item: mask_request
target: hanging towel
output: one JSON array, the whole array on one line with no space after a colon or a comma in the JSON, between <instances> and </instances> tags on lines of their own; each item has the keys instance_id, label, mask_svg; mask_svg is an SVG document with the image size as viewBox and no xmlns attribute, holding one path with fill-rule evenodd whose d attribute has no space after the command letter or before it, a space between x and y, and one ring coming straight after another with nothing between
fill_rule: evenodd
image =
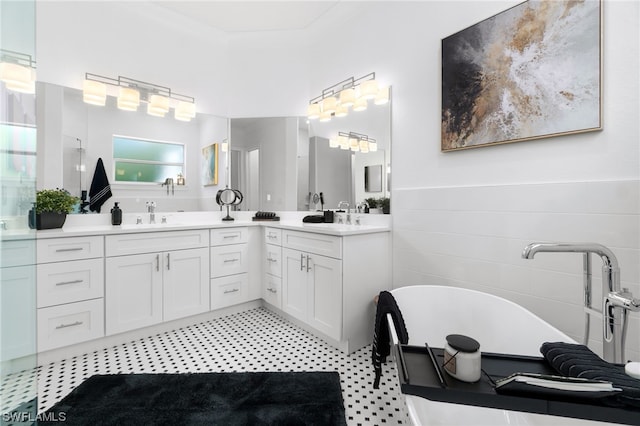
<instances>
[{"instance_id":1,"label":"hanging towel","mask_svg":"<svg viewBox=\"0 0 640 426\"><path fill-rule=\"evenodd\" d=\"M372 346L372 362L375 370L374 389L378 389L382 371L382 363L386 361L386 357L390 354L390 338L387 320L387 314L390 313L392 317L400 343L404 344L408 343L408 335L404 320L395 300L390 292L386 291L382 291L379 295L377 304L373 343Z\"/></svg>"},{"instance_id":2,"label":"hanging towel","mask_svg":"<svg viewBox=\"0 0 640 426\"><path fill-rule=\"evenodd\" d=\"M90 188L89 197L90 195L90 210L100 213L100 208L105 201L112 196L110 187L104 167L102 159L99 157L96 167Z\"/></svg>"}]
</instances>

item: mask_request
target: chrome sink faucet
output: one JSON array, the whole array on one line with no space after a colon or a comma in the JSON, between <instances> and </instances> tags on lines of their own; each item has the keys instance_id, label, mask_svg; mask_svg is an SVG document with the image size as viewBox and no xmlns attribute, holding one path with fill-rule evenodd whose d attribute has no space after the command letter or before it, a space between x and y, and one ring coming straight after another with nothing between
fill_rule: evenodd
<instances>
[{"instance_id":1,"label":"chrome sink faucet","mask_svg":"<svg viewBox=\"0 0 640 426\"><path fill-rule=\"evenodd\" d=\"M155 224L155 211L156 203L153 201L148 201L150 202L146 202L147 209L150 215L149 218L150 222L148 223L153 224Z\"/></svg>"},{"instance_id":2,"label":"chrome sink faucet","mask_svg":"<svg viewBox=\"0 0 640 426\"><path fill-rule=\"evenodd\" d=\"M346 220L346 224L351 224L351 219L350 204L346 201L340 201L338 204L338 209L340 209L344 206L346 206L347 210Z\"/></svg>"},{"instance_id":3,"label":"chrome sink faucet","mask_svg":"<svg viewBox=\"0 0 640 426\"><path fill-rule=\"evenodd\" d=\"M627 320L628 311L640 311L640 300L634 298L632 294L626 289L621 289L619 264L614 254L609 248L597 243L532 243L525 247L521 256L526 259L531 259L539 252L570 252L583 253L584 295L585 310L586 314L584 344L588 340L589 330L589 313L600 313L591 308L591 262L590 257L592 253L600 256L603 262L602 271L603 300L602 304L603 330L603 356L606 361L618 363L624 363L624 352L626 333L628 327Z\"/></svg>"}]
</instances>

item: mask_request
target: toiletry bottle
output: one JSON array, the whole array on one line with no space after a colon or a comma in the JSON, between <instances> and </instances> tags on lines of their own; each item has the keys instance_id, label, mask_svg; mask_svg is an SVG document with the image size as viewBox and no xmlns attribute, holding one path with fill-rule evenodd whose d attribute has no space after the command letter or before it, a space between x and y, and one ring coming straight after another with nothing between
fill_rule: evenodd
<instances>
[{"instance_id":1,"label":"toiletry bottle","mask_svg":"<svg viewBox=\"0 0 640 426\"><path fill-rule=\"evenodd\" d=\"M122 211L119 207L117 202L116 201L114 206L111 210L111 221L112 225L121 225L122 221Z\"/></svg>"}]
</instances>

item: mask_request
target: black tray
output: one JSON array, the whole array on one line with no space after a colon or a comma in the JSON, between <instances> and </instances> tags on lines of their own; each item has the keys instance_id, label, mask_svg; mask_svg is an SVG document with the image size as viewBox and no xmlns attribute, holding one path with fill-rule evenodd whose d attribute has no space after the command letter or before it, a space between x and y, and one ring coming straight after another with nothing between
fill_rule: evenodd
<instances>
[{"instance_id":1,"label":"black tray","mask_svg":"<svg viewBox=\"0 0 640 426\"><path fill-rule=\"evenodd\" d=\"M443 384L438 377L438 367L431 360L426 347L401 345L397 357L400 364L399 375L402 393L423 397L432 401L452 403L560 416L625 424L640 425L640 410L629 408L617 408L601 405L596 399L580 400L570 397L565 398L559 397L547 398L505 395L496 393L492 381L508 376L516 372L547 374L557 374L542 357L535 357L489 353L481 353L481 363L483 372L480 380L475 383L462 382L450 376L440 368ZM432 348L435 361L440 367L443 363L443 349Z\"/></svg>"}]
</instances>

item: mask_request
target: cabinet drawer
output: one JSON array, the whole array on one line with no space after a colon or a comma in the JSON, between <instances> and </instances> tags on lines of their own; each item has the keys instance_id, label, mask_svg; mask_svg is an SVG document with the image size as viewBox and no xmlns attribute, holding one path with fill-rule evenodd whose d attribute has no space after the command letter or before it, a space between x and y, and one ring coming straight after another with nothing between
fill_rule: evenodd
<instances>
[{"instance_id":1,"label":"cabinet drawer","mask_svg":"<svg viewBox=\"0 0 640 426\"><path fill-rule=\"evenodd\" d=\"M90 236L88 237L58 238L37 240L37 259L38 263L43 263L86 259L103 257L104 251L103 236Z\"/></svg>"},{"instance_id":2,"label":"cabinet drawer","mask_svg":"<svg viewBox=\"0 0 640 426\"><path fill-rule=\"evenodd\" d=\"M282 245L282 230L280 229L267 227L264 231L265 241L268 244Z\"/></svg>"},{"instance_id":3,"label":"cabinet drawer","mask_svg":"<svg viewBox=\"0 0 640 426\"><path fill-rule=\"evenodd\" d=\"M100 258L86 260L41 264L37 265L37 304L38 308L104 297L104 260Z\"/></svg>"},{"instance_id":4,"label":"cabinet drawer","mask_svg":"<svg viewBox=\"0 0 640 426\"><path fill-rule=\"evenodd\" d=\"M238 244L236 245L223 246L215 247L211 247L211 251L210 256L211 260L210 264L211 270L211 278L226 276L235 274L248 272L249 267L248 250L248 244Z\"/></svg>"},{"instance_id":5,"label":"cabinet drawer","mask_svg":"<svg viewBox=\"0 0 640 426\"><path fill-rule=\"evenodd\" d=\"M248 242L248 227L234 227L232 228L222 228L214 229L210 230L211 246L218 246L232 244L244 243Z\"/></svg>"},{"instance_id":6,"label":"cabinet drawer","mask_svg":"<svg viewBox=\"0 0 640 426\"><path fill-rule=\"evenodd\" d=\"M115 235L107 236L105 244L107 257L146 253L205 247L209 247L209 234L208 230L171 231Z\"/></svg>"},{"instance_id":7,"label":"cabinet drawer","mask_svg":"<svg viewBox=\"0 0 640 426\"><path fill-rule=\"evenodd\" d=\"M281 288L282 290L282 279L269 274L265 274L263 283L262 296L265 301L279 309L282 309Z\"/></svg>"},{"instance_id":8,"label":"cabinet drawer","mask_svg":"<svg viewBox=\"0 0 640 426\"><path fill-rule=\"evenodd\" d=\"M38 351L43 351L86 341L104 336L104 307L103 298L44 308L37 309L38 335Z\"/></svg>"},{"instance_id":9,"label":"cabinet drawer","mask_svg":"<svg viewBox=\"0 0 640 426\"><path fill-rule=\"evenodd\" d=\"M248 300L248 274L240 274L226 277L211 279L211 286L210 290L211 298L211 309L213 310L245 302Z\"/></svg>"},{"instance_id":10,"label":"cabinet drawer","mask_svg":"<svg viewBox=\"0 0 640 426\"><path fill-rule=\"evenodd\" d=\"M307 232L303 232L284 230L282 233L282 243L284 247L290 248L340 259L342 256L342 238L336 236Z\"/></svg>"},{"instance_id":11,"label":"cabinet drawer","mask_svg":"<svg viewBox=\"0 0 640 426\"><path fill-rule=\"evenodd\" d=\"M264 271L269 274L279 277L283 276L282 275L282 247L269 244L265 244L264 263Z\"/></svg>"},{"instance_id":12,"label":"cabinet drawer","mask_svg":"<svg viewBox=\"0 0 640 426\"><path fill-rule=\"evenodd\" d=\"M0 246L0 258L2 267L12 267L17 266L32 265L36 263L36 239L25 239L23 240L15 240L9 241L3 240Z\"/></svg>"}]
</instances>

